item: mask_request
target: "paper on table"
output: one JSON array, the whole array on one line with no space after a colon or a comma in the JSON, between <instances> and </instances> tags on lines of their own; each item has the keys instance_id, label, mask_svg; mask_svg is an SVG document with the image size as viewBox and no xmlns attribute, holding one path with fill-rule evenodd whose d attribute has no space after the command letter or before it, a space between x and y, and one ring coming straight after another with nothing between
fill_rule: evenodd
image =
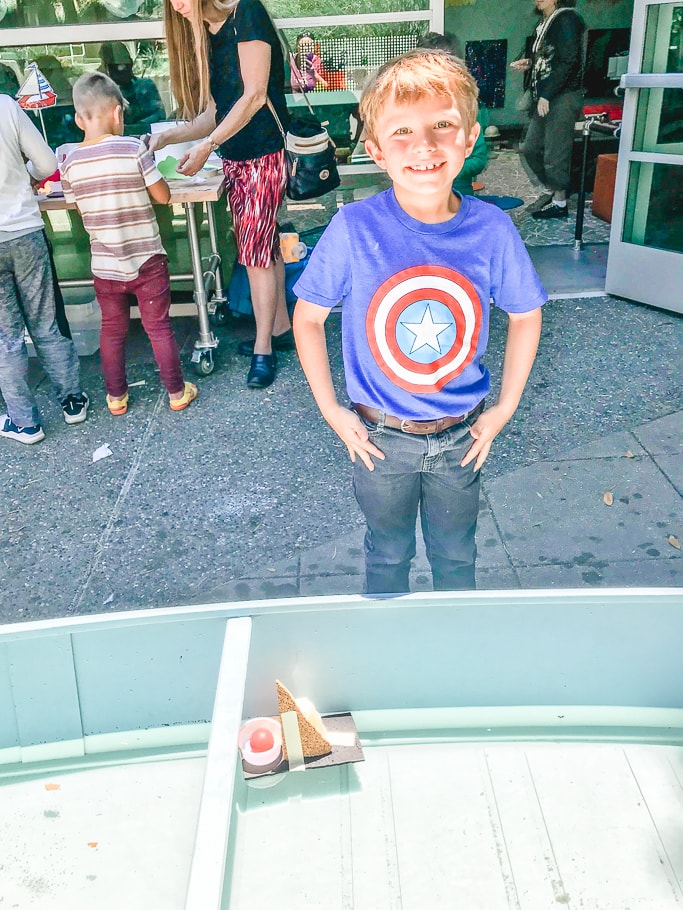
<instances>
[{"instance_id":1,"label":"paper on table","mask_svg":"<svg viewBox=\"0 0 683 910\"><path fill-rule=\"evenodd\" d=\"M188 176L178 172L177 168L179 164L179 159L169 155L157 165L159 171L164 178L168 180L172 179L174 180L181 179L185 180L190 179Z\"/></svg>"}]
</instances>

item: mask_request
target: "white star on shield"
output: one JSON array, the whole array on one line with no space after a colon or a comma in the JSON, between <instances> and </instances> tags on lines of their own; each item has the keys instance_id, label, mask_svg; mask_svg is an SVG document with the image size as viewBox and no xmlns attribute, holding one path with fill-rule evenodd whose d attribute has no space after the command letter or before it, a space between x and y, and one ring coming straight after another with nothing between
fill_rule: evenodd
<instances>
[{"instance_id":1,"label":"white star on shield","mask_svg":"<svg viewBox=\"0 0 683 910\"><path fill-rule=\"evenodd\" d=\"M442 353L438 339L438 335L451 326L451 324L434 322L429 304L427 304L421 322L417 323L411 323L403 322L401 323L409 332L415 336L415 340L409 353L413 353L424 345L428 346L438 353Z\"/></svg>"}]
</instances>

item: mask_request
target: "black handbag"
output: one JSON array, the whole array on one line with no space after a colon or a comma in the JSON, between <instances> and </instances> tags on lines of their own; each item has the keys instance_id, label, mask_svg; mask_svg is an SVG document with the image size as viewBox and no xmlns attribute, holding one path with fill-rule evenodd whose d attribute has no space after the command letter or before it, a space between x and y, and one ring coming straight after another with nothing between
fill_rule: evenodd
<instances>
[{"instance_id":1,"label":"black handbag","mask_svg":"<svg viewBox=\"0 0 683 910\"><path fill-rule=\"evenodd\" d=\"M267 103L284 140L287 171L287 183L286 194L291 200L300 201L317 197L337 188L341 182L335 157L335 146L327 131L316 118L312 111L304 117L292 119L289 129L286 133L269 98Z\"/></svg>"}]
</instances>

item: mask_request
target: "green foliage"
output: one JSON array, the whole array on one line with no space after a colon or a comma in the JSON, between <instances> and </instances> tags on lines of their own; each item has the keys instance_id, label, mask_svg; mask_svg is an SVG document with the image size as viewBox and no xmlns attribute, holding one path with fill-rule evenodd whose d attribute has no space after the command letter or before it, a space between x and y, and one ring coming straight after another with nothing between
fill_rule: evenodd
<instances>
[{"instance_id":1,"label":"green foliage","mask_svg":"<svg viewBox=\"0 0 683 910\"><path fill-rule=\"evenodd\" d=\"M387 12L402 12L429 8L429 0L347 0L342 9L336 8L327 0L266 0L266 4L271 14L277 18L300 18L308 15L312 16L369 14Z\"/></svg>"}]
</instances>

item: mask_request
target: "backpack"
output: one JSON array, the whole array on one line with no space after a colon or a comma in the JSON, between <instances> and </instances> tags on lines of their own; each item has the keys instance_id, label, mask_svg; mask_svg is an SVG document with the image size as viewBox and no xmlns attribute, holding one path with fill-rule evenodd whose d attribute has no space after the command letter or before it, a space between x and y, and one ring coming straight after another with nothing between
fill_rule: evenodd
<instances>
[{"instance_id":1,"label":"backpack","mask_svg":"<svg viewBox=\"0 0 683 910\"><path fill-rule=\"evenodd\" d=\"M228 291L228 308L237 315L253 315L253 309L246 267L235 261ZM293 291L293 286L303 272L311 253L310 246L305 258L296 262L285 264L285 287L287 307L291 317L297 298Z\"/></svg>"}]
</instances>

